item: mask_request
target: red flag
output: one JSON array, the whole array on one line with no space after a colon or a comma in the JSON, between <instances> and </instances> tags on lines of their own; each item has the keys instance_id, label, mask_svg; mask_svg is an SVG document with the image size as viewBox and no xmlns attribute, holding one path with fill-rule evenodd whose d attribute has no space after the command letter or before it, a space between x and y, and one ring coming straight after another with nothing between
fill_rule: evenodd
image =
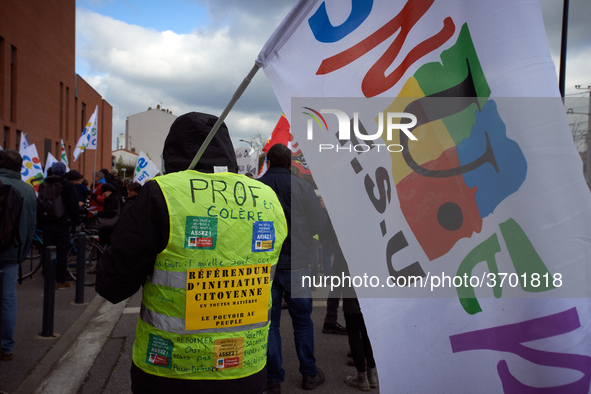
<instances>
[{"instance_id":1,"label":"red flag","mask_svg":"<svg viewBox=\"0 0 591 394\"><path fill-rule=\"evenodd\" d=\"M278 143L282 144L289 147L292 137L290 133L290 125L283 113L273 131L271 136L263 148L262 151L266 153L270 148L272 146Z\"/></svg>"},{"instance_id":2,"label":"red flag","mask_svg":"<svg viewBox=\"0 0 591 394\"><path fill-rule=\"evenodd\" d=\"M290 125L284 114L282 114L269 139L263 148L263 152L267 152L270 148L272 146L278 143L285 145L292 151L292 165L298 169L299 176L309 175L312 176L304 157L297 143L293 140L293 136L290 132ZM266 160L260 169L259 176L261 176L267 171Z\"/></svg>"}]
</instances>

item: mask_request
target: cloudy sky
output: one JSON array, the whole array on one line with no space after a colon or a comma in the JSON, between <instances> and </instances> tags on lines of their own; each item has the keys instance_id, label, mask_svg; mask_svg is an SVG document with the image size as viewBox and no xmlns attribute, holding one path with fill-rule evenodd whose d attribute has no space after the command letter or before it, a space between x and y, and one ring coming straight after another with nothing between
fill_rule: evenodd
<instances>
[{"instance_id":1,"label":"cloudy sky","mask_svg":"<svg viewBox=\"0 0 591 394\"><path fill-rule=\"evenodd\" d=\"M219 115L231 98L234 92L253 65L257 55L269 36L294 4L296 0L166 0L77 0L76 55L76 71L112 105L114 110L113 133L115 137L125 131L125 120L128 116L143 112L158 105L178 115L191 111L198 111ZM588 112L588 90L575 89L574 85L591 86L591 2L587 0L570 0L566 93L571 99L569 105L576 112ZM267 139L281 114L281 109L263 72L259 71L226 120L236 146L240 146L239 139L252 139L257 133ZM558 71L563 2L559 0L540 0L550 49ZM572 121L586 128L586 116L574 116Z\"/></svg>"}]
</instances>

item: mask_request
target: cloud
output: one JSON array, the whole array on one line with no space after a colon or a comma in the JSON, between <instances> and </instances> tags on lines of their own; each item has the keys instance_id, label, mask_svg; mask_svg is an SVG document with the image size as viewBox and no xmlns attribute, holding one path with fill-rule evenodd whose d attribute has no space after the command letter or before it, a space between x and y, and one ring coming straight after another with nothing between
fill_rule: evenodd
<instances>
[{"instance_id":1,"label":"cloud","mask_svg":"<svg viewBox=\"0 0 591 394\"><path fill-rule=\"evenodd\" d=\"M219 116L251 67L264 43L294 4L295 0L284 1L264 0L249 1L239 0L190 0L206 7L208 18L206 24L196 27L187 34L180 34L169 30L160 31L127 23L77 7L77 70L114 108L113 131L114 137L125 131L125 119L159 104L177 115L191 111L207 112ZM260 70L226 120L235 144L240 139L251 139L254 132L259 132L265 137L269 135L281 114L281 110L265 76ZM591 55L591 23L591 8L586 0L570 0L570 8L566 92L574 93L574 84L591 85L588 63ZM558 71L560 51L560 36L562 20L562 2L555 0L540 0L551 53Z\"/></svg>"},{"instance_id":2,"label":"cloud","mask_svg":"<svg viewBox=\"0 0 591 394\"><path fill-rule=\"evenodd\" d=\"M235 91L249 71L266 39L275 27L268 28L265 38L250 34L231 36L231 29L227 26L197 28L189 34L180 34L170 31L161 32L130 24L83 9L77 8L77 59L84 59L85 73L81 74L114 108L113 135L117 136L125 131L125 120L128 116L145 111L159 104L177 115L191 111L208 112L219 116ZM264 75L261 71L254 79L244 96L237 104L226 120L234 140L251 138L254 130L258 130L264 135L270 134L281 112L280 108ZM257 24L246 12L241 20L244 25Z\"/></svg>"},{"instance_id":3,"label":"cloud","mask_svg":"<svg viewBox=\"0 0 591 394\"><path fill-rule=\"evenodd\" d=\"M579 84L587 86L591 84L591 77L588 64L591 53L591 22L591 7L588 0L569 0L569 11L567 41L567 49L565 91L567 95L575 93L574 86ZM563 1L553 0L540 0L545 29L546 29L549 47L558 73L559 73L562 29Z\"/></svg>"}]
</instances>

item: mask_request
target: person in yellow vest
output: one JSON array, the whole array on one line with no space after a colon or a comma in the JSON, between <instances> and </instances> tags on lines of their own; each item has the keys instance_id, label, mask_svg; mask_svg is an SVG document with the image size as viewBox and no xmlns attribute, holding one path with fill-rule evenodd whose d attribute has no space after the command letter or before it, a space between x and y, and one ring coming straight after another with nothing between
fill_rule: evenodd
<instances>
[{"instance_id":1,"label":"person in yellow vest","mask_svg":"<svg viewBox=\"0 0 591 394\"><path fill-rule=\"evenodd\" d=\"M236 173L238 168L233 147L226 126L222 125L193 171L187 169L217 119L211 115L193 112L181 116L175 120L166 139L163 152L165 174L146 183L130 208L124 211L111 237L111 245L99 261L96 285L96 292L114 304L129 298L143 285L142 304L136 330L131 373L133 393L262 393L266 384L266 355L271 299L270 289L282 244L287 235L287 224L281 205L272 189L257 181Z\"/></svg>"}]
</instances>

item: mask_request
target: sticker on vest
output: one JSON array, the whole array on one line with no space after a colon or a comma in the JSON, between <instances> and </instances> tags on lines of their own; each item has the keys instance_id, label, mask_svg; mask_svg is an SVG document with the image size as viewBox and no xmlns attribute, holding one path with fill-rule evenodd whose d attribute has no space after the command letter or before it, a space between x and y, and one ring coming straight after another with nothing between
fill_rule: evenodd
<instances>
[{"instance_id":1,"label":"sticker on vest","mask_svg":"<svg viewBox=\"0 0 591 394\"><path fill-rule=\"evenodd\" d=\"M188 216L186 219L185 230L185 238L184 249L215 249L217 237L217 218L209 217Z\"/></svg>"},{"instance_id":2,"label":"sticker on vest","mask_svg":"<svg viewBox=\"0 0 591 394\"><path fill-rule=\"evenodd\" d=\"M231 369L242 368L243 355L244 351L244 337L239 337L237 338L232 338L215 340L214 345L214 366L213 364L214 369Z\"/></svg>"},{"instance_id":3,"label":"sticker on vest","mask_svg":"<svg viewBox=\"0 0 591 394\"><path fill-rule=\"evenodd\" d=\"M149 334L149 341L147 351L146 363L151 365L156 366L172 369L172 354L174 345L172 341L153 334Z\"/></svg>"},{"instance_id":4,"label":"sticker on vest","mask_svg":"<svg viewBox=\"0 0 591 394\"><path fill-rule=\"evenodd\" d=\"M253 265L197 269L191 269L187 271L187 284L185 314L185 327L187 331L196 330L237 327L266 322L268 318L271 267L268 263L263 265Z\"/></svg>"},{"instance_id":5,"label":"sticker on vest","mask_svg":"<svg viewBox=\"0 0 591 394\"><path fill-rule=\"evenodd\" d=\"M214 166L214 173L219 173L228 172L228 167L226 166Z\"/></svg>"},{"instance_id":6,"label":"sticker on vest","mask_svg":"<svg viewBox=\"0 0 591 394\"><path fill-rule=\"evenodd\" d=\"M253 223L253 227L252 252L269 252L274 250L274 246L275 236L274 226L273 222L269 221L258 221Z\"/></svg>"}]
</instances>

